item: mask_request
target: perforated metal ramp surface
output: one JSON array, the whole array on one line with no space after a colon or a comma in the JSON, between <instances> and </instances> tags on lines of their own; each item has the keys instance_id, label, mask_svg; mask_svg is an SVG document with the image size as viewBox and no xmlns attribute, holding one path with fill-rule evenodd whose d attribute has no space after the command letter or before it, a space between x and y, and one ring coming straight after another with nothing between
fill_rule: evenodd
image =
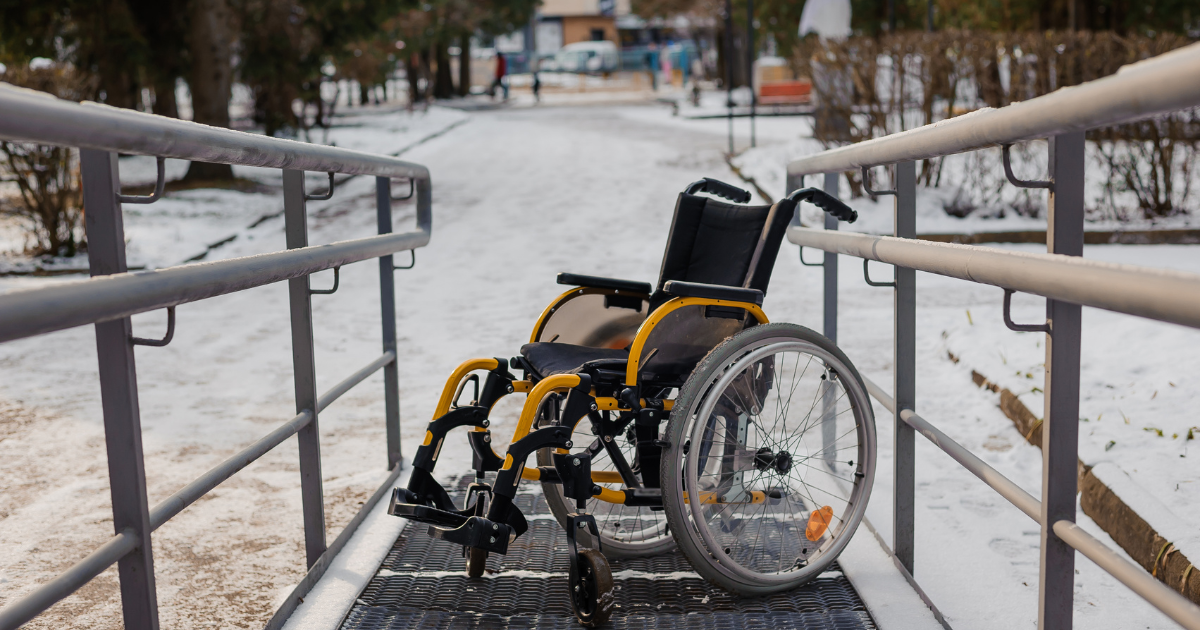
<instances>
[{"instance_id":1,"label":"perforated metal ramp surface","mask_svg":"<svg viewBox=\"0 0 1200 630\"><path fill-rule=\"evenodd\" d=\"M510 545L508 556L490 556L486 576L476 579L467 578L460 546L428 537L425 525L409 524L396 541L376 576L369 582L343 623L342 630L476 628L579 629L567 596L566 561L568 542L535 484L525 484L530 493L518 495L516 502L530 522L530 530ZM607 628L679 628L753 630L821 629L840 630L872 629L876 627L854 589L836 564L814 581L791 592L758 598L741 598L712 585L695 574L682 554L677 551L649 558L610 560L614 575L616 607ZM468 479L462 479L456 501L461 503Z\"/></svg>"}]
</instances>

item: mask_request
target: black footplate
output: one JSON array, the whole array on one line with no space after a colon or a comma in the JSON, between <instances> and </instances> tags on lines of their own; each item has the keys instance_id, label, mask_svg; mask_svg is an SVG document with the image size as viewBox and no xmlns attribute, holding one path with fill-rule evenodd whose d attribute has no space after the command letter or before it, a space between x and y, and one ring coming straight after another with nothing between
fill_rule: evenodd
<instances>
[{"instance_id":1,"label":"black footplate","mask_svg":"<svg viewBox=\"0 0 1200 630\"><path fill-rule=\"evenodd\" d=\"M468 547L483 549L489 552L503 555L507 554L511 528L507 524L496 523L485 518L477 516L466 517L462 524L454 528L431 526L428 532L430 536Z\"/></svg>"},{"instance_id":2,"label":"black footplate","mask_svg":"<svg viewBox=\"0 0 1200 630\"><path fill-rule=\"evenodd\" d=\"M429 506L408 502L415 499L416 494L405 488L396 488L393 492L388 514L430 525L429 536L469 547L479 548L502 555L507 552L511 529L509 525L490 521L482 517L456 511L449 511Z\"/></svg>"}]
</instances>

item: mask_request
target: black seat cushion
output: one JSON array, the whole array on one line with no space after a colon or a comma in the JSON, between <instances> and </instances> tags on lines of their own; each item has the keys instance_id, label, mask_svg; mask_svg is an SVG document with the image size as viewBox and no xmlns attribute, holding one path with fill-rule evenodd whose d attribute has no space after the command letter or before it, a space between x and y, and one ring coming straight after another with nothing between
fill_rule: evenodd
<instances>
[{"instance_id":1,"label":"black seat cushion","mask_svg":"<svg viewBox=\"0 0 1200 630\"><path fill-rule=\"evenodd\" d=\"M523 345L520 352L540 378L556 374L566 374L577 373L586 364L610 370L624 370L629 356L628 350L590 347L560 343L535 342Z\"/></svg>"}]
</instances>

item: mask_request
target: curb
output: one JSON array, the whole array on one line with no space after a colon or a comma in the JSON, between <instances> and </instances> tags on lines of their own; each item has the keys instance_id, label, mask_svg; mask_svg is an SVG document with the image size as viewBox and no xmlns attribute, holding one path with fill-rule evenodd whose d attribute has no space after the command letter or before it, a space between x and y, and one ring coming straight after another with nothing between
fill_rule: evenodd
<instances>
[{"instance_id":1,"label":"curb","mask_svg":"<svg viewBox=\"0 0 1200 630\"><path fill-rule=\"evenodd\" d=\"M1126 503L1093 472L1093 467L1080 460L1078 485L1082 510L1100 526L1134 561L1160 581L1194 603L1200 604L1200 573L1178 549ZM977 386L1000 395L1000 410L1008 417L1027 442L1039 448L1042 444L1041 421L1011 391L992 382L973 369L970 376ZM958 357L948 352L951 361L958 363Z\"/></svg>"}]
</instances>

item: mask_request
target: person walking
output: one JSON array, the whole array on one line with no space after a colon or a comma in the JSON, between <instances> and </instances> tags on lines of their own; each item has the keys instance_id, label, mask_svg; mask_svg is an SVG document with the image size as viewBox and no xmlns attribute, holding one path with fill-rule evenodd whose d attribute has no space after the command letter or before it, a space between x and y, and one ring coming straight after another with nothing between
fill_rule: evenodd
<instances>
[{"instance_id":1,"label":"person walking","mask_svg":"<svg viewBox=\"0 0 1200 630\"><path fill-rule=\"evenodd\" d=\"M499 87L503 92L503 100L507 101L509 97L509 88L505 80L507 73L507 65L505 57L502 53L497 53L497 59L495 69L495 76L494 81L489 90L492 97L494 100L496 89Z\"/></svg>"}]
</instances>

